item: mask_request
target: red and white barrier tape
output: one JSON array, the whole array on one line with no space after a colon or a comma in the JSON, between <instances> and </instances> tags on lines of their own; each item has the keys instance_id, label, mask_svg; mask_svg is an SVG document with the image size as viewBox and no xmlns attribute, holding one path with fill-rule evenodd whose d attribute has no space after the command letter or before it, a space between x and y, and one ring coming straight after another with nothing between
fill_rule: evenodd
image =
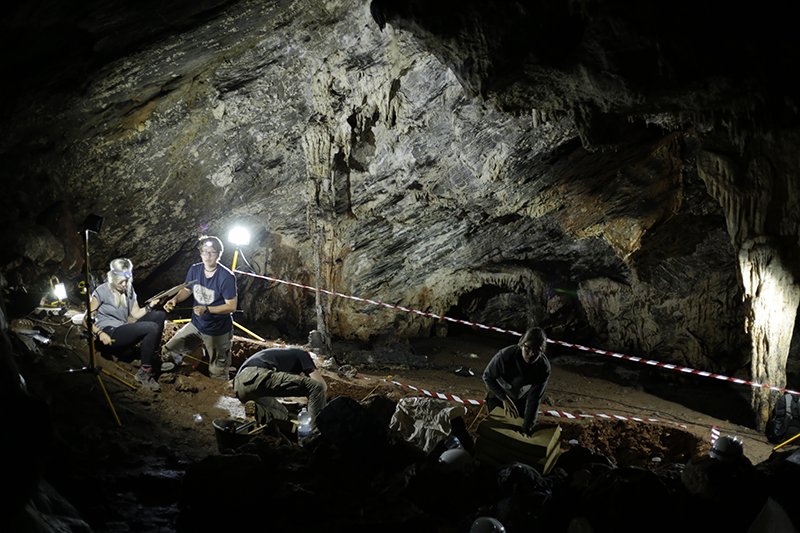
<instances>
[{"instance_id":1,"label":"red and white barrier tape","mask_svg":"<svg viewBox=\"0 0 800 533\"><path fill-rule=\"evenodd\" d=\"M799 392L784 388L726 376L706 371L702 371L690 368L657 361L594 348L552 339L548 339L549 342L563 346L580 350L644 364L676 371L687 374L691 374L744 385L749 385L754 388L767 388L774 391L781 392L788 392L794 394L800 394Z\"/></svg>"},{"instance_id":2,"label":"red and white barrier tape","mask_svg":"<svg viewBox=\"0 0 800 533\"><path fill-rule=\"evenodd\" d=\"M423 316L476 327L482 329L505 333L522 337L521 333L501 328L476 323L418 310L374 300L309 286L297 283L262 275L258 275L253 273L234 270L235 273L276 282L333 296L339 297L369 304L402 311Z\"/></svg>"},{"instance_id":3,"label":"red and white barrier tape","mask_svg":"<svg viewBox=\"0 0 800 533\"><path fill-rule=\"evenodd\" d=\"M716 426L712 426L711 431L711 445L713 446L716 442L719 437L720 437L720 430Z\"/></svg>"},{"instance_id":4,"label":"red and white barrier tape","mask_svg":"<svg viewBox=\"0 0 800 533\"><path fill-rule=\"evenodd\" d=\"M548 338L548 342L570 348L620 359L665 369L729 382L741 385L748 385L754 388L763 388L782 393L787 392L793 394L800 395L800 391L764 384L691 368L623 354L589 347ZM235 273L288 285L329 295L348 299L428 317L512 335L522 336L522 333L445 316L413 309L405 307L318 288L267 276L235 270Z\"/></svg>"},{"instance_id":5,"label":"red and white barrier tape","mask_svg":"<svg viewBox=\"0 0 800 533\"><path fill-rule=\"evenodd\" d=\"M538 411L542 415L575 420L580 419L595 418L604 420L621 421L630 421L646 423L664 423L676 425L683 428L687 426L675 423L675 422L646 417L627 417L620 415L612 415L601 413L590 414L586 413L574 414L565 411L549 409ZM383 380L387 382L400 387L415 391L432 398L453 401L464 404L476 406L485 404L485 400L467 399L463 399L456 395L439 392L434 392L407 384L402 383L394 380Z\"/></svg>"},{"instance_id":6,"label":"red and white barrier tape","mask_svg":"<svg viewBox=\"0 0 800 533\"><path fill-rule=\"evenodd\" d=\"M577 415L563 411L557 410L545 410L538 413L555 417L571 419L596 418L606 420L611 420L630 421L646 423L658 423L675 425L682 428L687 429L686 425L676 423L676 422L647 417L627 417L620 415L612 415L601 413L588 414L584 413L578 414Z\"/></svg>"},{"instance_id":7,"label":"red and white barrier tape","mask_svg":"<svg viewBox=\"0 0 800 533\"><path fill-rule=\"evenodd\" d=\"M392 380L393 381L383 380L392 384L418 392L422 393L423 395L438 399L454 401L462 404L478 406L484 404L485 400L463 399L458 396L439 392L433 392L410 385L402 383Z\"/></svg>"}]
</instances>

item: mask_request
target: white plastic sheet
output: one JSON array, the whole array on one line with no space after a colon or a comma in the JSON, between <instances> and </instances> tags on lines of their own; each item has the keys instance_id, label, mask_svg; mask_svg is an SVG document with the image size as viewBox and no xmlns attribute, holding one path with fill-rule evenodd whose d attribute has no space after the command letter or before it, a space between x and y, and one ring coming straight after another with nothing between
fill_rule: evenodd
<instances>
[{"instance_id":1,"label":"white plastic sheet","mask_svg":"<svg viewBox=\"0 0 800 533\"><path fill-rule=\"evenodd\" d=\"M424 397L402 398L398 403L395 411L390 422L390 428L398 433L407 441L416 445L427 453L434 449L438 444L449 436L451 431L451 419L466 414L466 408L462 405L456 405L448 401Z\"/></svg>"}]
</instances>

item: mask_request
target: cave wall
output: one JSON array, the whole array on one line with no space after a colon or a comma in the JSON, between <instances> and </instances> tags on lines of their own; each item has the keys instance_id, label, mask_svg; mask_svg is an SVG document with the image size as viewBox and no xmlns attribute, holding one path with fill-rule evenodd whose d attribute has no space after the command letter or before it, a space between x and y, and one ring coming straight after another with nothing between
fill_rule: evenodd
<instances>
[{"instance_id":1,"label":"cave wall","mask_svg":"<svg viewBox=\"0 0 800 533\"><path fill-rule=\"evenodd\" d=\"M0 149L2 179L13 193L0 199L4 226L2 267L10 282L37 288L54 272L67 279L80 277L80 220L90 212L105 216L104 230L92 238L93 266L101 276L106 260L121 255L134 258L138 291L144 296L178 282L195 255L191 244L199 233L225 234L233 223L249 224L255 240L243 251L257 273L519 331L535 320L554 335L705 369L738 373L750 362L754 377L782 384L796 308L797 195L794 124L773 108L775 94L764 92L764 122L777 114L790 124L768 144L763 123L746 135L729 120L744 101L752 117L757 101L738 89L741 73L728 78L719 59L729 41L692 33L694 48L676 49L680 33L665 30L685 5L651 27L635 25L648 14L609 2L580 8L547 2L500 4L337 1L325 2L209 2L158 22L158 31L139 32L135 16L87 17L78 22L94 58L60 83L31 84L8 100ZM366 340L380 334L429 335L439 326L433 319L368 306L254 278L242 278L240 304L248 320L272 322L281 332L301 335L322 321L333 336ZM779 309L758 288L770 274L789 289ZM776 76L769 68L769 76L746 86L755 92ZM755 403L762 414L768 398ZM98 13L111 7L89 4Z\"/></svg>"}]
</instances>

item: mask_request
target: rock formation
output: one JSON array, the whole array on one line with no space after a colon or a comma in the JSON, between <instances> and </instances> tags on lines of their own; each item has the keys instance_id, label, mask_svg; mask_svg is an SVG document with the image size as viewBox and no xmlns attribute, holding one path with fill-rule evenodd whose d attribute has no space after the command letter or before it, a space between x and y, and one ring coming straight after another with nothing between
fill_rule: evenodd
<instances>
[{"instance_id":1,"label":"rock formation","mask_svg":"<svg viewBox=\"0 0 800 533\"><path fill-rule=\"evenodd\" d=\"M796 90L787 82L800 50L788 6L736 10L721 2L630 5L622 2L357 0L257 2L87 2L78 10L45 0L12 6L2 25L11 82L4 88L0 172L10 193L2 198L2 270L12 286L40 292L51 275L78 281L81 269L80 221L90 212L105 216L104 230L91 240L98 276L108 259L122 255L135 259L138 291L144 296L177 283L194 257L193 240L201 233L225 234L232 223L247 223L256 236L243 253L256 271L270 277L518 331L531 320L544 325L552 336L785 387L798 303L798 123ZM405 336L443 334L442 323L422 315L396 312L253 277L240 279L241 305L248 320L270 322L289 335L318 327L337 337L365 340L387 333ZM762 426L772 400L769 389L753 388L753 409Z\"/></svg>"}]
</instances>

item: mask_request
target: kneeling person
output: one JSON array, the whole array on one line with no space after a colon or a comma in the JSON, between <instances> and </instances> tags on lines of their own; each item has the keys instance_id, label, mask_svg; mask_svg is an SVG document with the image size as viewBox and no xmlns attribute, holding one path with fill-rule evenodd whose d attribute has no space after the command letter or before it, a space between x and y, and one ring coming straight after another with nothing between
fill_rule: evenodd
<instances>
[{"instance_id":1,"label":"kneeling person","mask_svg":"<svg viewBox=\"0 0 800 533\"><path fill-rule=\"evenodd\" d=\"M239 369L234 379L234 390L240 402L255 401L257 408L257 420L261 423L266 423L273 419L288 420L288 409L274 398L281 397L308 397L308 409L312 419L312 427L316 427L316 417L325 406L327 385L308 352L298 348L270 348L258 352L248 358Z\"/></svg>"}]
</instances>

